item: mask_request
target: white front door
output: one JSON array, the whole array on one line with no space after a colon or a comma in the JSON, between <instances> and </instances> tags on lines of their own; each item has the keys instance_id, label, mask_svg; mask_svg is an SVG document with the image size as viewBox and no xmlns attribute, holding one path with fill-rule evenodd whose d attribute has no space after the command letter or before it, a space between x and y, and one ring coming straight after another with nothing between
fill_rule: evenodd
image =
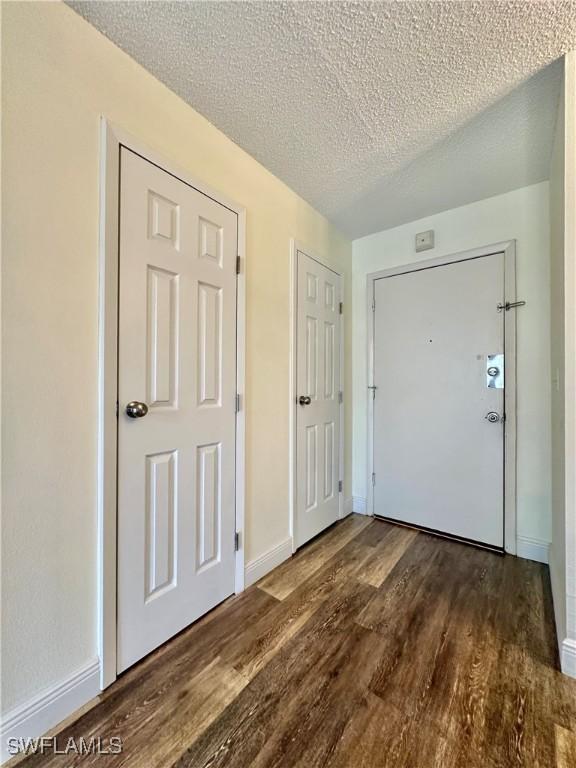
<instances>
[{"instance_id":1,"label":"white front door","mask_svg":"<svg viewBox=\"0 0 576 768\"><path fill-rule=\"evenodd\" d=\"M503 549L504 507L504 437L503 420L504 398L502 362L490 356L504 353L505 312L498 312L497 305L504 300L504 253L487 256L377 279L374 283L374 440L374 514Z\"/></svg>"},{"instance_id":2,"label":"white front door","mask_svg":"<svg viewBox=\"0 0 576 768\"><path fill-rule=\"evenodd\" d=\"M341 280L339 275L303 253L298 251L296 374L297 381L296 456L296 494L295 543L297 548L339 519L340 506L339 477L340 455L340 327Z\"/></svg>"},{"instance_id":3,"label":"white front door","mask_svg":"<svg viewBox=\"0 0 576 768\"><path fill-rule=\"evenodd\" d=\"M234 592L235 476L236 289L237 215L132 151L121 148L119 292L118 531L118 671L122 671Z\"/></svg>"}]
</instances>

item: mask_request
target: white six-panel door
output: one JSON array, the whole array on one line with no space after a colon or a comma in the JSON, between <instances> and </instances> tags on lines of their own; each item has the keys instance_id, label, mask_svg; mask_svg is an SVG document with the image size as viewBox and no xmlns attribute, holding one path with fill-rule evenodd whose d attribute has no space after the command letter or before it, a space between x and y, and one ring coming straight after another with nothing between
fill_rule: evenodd
<instances>
[{"instance_id":1,"label":"white six-panel door","mask_svg":"<svg viewBox=\"0 0 576 768\"><path fill-rule=\"evenodd\" d=\"M501 548L504 544L504 389L505 372L490 378L488 368L502 363L490 361L489 356L504 353L505 312L498 312L497 305L504 300L504 253L482 257L374 280L374 375L375 395L373 413L374 514Z\"/></svg>"},{"instance_id":2,"label":"white six-panel door","mask_svg":"<svg viewBox=\"0 0 576 768\"><path fill-rule=\"evenodd\" d=\"M307 255L298 251L296 374L297 383L296 452L296 490L295 545L300 546L339 518L340 415L339 395L340 387L340 320L341 280L340 276Z\"/></svg>"},{"instance_id":3,"label":"white six-panel door","mask_svg":"<svg viewBox=\"0 0 576 768\"><path fill-rule=\"evenodd\" d=\"M237 215L128 149L121 149L119 304L118 545L118 671L122 671L234 592L235 471L236 295ZM125 409L134 400L132 419Z\"/></svg>"}]
</instances>

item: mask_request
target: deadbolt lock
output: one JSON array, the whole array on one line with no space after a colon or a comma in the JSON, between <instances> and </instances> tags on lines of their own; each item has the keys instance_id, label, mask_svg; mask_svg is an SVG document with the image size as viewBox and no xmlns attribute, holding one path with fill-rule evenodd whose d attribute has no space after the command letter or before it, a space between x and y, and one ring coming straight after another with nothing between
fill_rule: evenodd
<instances>
[{"instance_id":1,"label":"deadbolt lock","mask_svg":"<svg viewBox=\"0 0 576 768\"><path fill-rule=\"evenodd\" d=\"M493 412L488 412L485 417L486 420L491 423L498 423L501 419L500 415L496 412L492 411Z\"/></svg>"},{"instance_id":2,"label":"deadbolt lock","mask_svg":"<svg viewBox=\"0 0 576 768\"><path fill-rule=\"evenodd\" d=\"M485 370L486 374L486 386L491 389L504 389L504 356L501 352L500 354L487 355L486 360L486 366Z\"/></svg>"}]
</instances>

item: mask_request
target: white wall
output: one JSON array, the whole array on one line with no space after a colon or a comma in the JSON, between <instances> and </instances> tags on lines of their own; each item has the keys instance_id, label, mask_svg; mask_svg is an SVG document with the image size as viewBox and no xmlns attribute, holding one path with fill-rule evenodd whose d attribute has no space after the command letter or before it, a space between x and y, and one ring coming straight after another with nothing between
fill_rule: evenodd
<instances>
[{"instance_id":1,"label":"white wall","mask_svg":"<svg viewBox=\"0 0 576 768\"><path fill-rule=\"evenodd\" d=\"M565 303L564 228L565 224L564 205L564 141L564 93L562 84L550 172L550 239L551 261L551 372L552 380L551 403L552 519L552 541L550 551L550 566L558 637L561 641L566 635L565 483L565 323L564 313Z\"/></svg>"},{"instance_id":2,"label":"white wall","mask_svg":"<svg viewBox=\"0 0 576 768\"><path fill-rule=\"evenodd\" d=\"M557 630L562 670L576 678L576 388L576 85L576 53L572 52L565 57L564 74L550 174L550 184L552 340L551 354L552 368L552 542L550 550L550 568Z\"/></svg>"},{"instance_id":3,"label":"white wall","mask_svg":"<svg viewBox=\"0 0 576 768\"><path fill-rule=\"evenodd\" d=\"M370 272L453 253L512 239L517 239L517 297L527 302L527 306L517 310L518 395L517 400L518 427L517 470L518 535L545 544L551 539L550 418L550 306L548 181L471 204L356 240L353 245L353 493L357 505L367 494L366 402L367 398L366 275ZM435 229L436 247L417 255L414 249L415 232Z\"/></svg>"},{"instance_id":4,"label":"white wall","mask_svg":"<svg viewBox=\"0 0 576 768\"><path fill-rule=\"evenodd\" d=\"M294 237L344 272L350 306L350 243L303 200L69 8L61 3L4 3L2 7L3 315L3 371L2 712L26 703L45 688L53 688L96 657L97 596L96 505L97 461L99 142L101 114L174 163L246 207L247 215L247 422L246 531L247 561L255 559L288 539L289 446L290 238ZM345 379L346 453L345 496L350 496L350 365ZM345 339L349 351L351 324L345 316Z\"/></svg>"}]
</instances>

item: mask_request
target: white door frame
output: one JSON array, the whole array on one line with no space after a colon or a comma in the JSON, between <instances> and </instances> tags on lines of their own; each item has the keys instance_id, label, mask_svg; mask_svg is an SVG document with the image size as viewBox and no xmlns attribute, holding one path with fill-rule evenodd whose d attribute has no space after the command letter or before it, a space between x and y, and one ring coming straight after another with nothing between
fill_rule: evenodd
<instances>
[{"instance_id":1,"label":"white door frame","mask_svg":"<svg viewBox=\"0 0 576 768\"><path fill-rule=\"evenodd\" d=\"M506 366L505 395L504 462L504 548L506 552L515 555L517 546L516 521L517 512L516 507L516 310L505 311L505 331L504 346ZM504 282L505 302L514 302L516 298L516 240L510 240L445 256L420 261L368 274L367 282L368 375L367 379L369 387L374 384L374 313L373 308L375 281L379 279L492 255L498 253L504 253L505 273ZM367 486L367 514L374 516L374 497L372 479L374 470L373 437L374 401L370 389L367 389L367 433L368 437Z\"/></svg>"},{"instance_id":2,"label":"white door frame","mask_svg":"<svg viewBox=\"0 0 576 768\"><path fill-rule=\"evenodd\" d=\"M296 552L296 516L297 482L296 448L297 444L297 327L298 315L297 296L298 274L298 251L314 260L340 277L340 289L341 293L339 301L343 301L345 293L345 276L324 258L316 254L296 239L291 238L290 243L290 353L289 376L289 505L290 535L292 543L292 551ZM343 394L339 407L340 422L339 439L339 478L344 484L344 314L340 314L340 346L339 389ZM345 516L344 490L339 493L339 520Z\"/></svg>"},{"instance_id":3,"label":"white door frame","mask_svg":"<svg viewBox=\"0 0 576 768\"><path fill-rule=\"evenodd\" d=\"M239 535L239 546L235 560L235 593L244 590L244 538L245 468L245 304L246 212L244 208L190 175L103 117L101 121L99 261L99 332L98 479L98 567L99 607L98 642L100 661L100 684L102 690L116 680L117 604L117 473L118 293L120 147L124 146L236 213L238 217L238 252L240 268L237 278L237 391L240 396L240 407L236 415L236 531Z\"/></svg>"}]
</instances>

